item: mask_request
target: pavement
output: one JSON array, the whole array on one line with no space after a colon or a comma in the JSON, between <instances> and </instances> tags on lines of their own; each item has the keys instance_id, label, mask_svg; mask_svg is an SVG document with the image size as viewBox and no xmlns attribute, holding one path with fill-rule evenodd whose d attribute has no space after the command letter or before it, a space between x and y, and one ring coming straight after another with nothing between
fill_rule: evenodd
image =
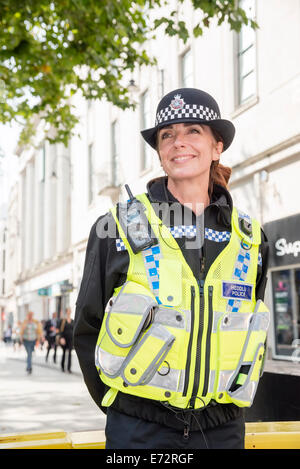
<instances>
[{"instance_id":1,"label":"pavement","mask_svg":"<svg viewBox=\"0 0 300 469\"><path fill-rule=\"evenodd\" d=\"M0 434L39 431L44 432L62 430L66 432L79 432L101 430L105 429L105 416L91 398L85 385L75 351L72 352L72 373L62 372L60 367L61 355L61 347L58 348L56 364L53 363L53 350L50 351L48 362L45 362L46 350L36 349L33 355L32 368L32 374L28 375L26 371L26 354L23 346L15 351L12 345L7 345L1 342L0 349Z\"/></svg>"}]
</instances>

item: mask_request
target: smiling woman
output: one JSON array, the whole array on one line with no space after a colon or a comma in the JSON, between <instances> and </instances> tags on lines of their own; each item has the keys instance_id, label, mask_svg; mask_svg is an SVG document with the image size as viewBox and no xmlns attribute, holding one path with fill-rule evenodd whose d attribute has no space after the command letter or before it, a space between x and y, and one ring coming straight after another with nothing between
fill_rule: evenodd
<instances>
[{"instance_id":1,"label":"smiling woman","mask_svg":"<svg viewBox=\"0 0 300 469\"><path fill-rule=\"evenodd\" d=\"M221 118L219 108L214 98L201 90L182 88L167 94L158 104L155 126L142 131L143 139L157 151L166 176L148 182L147 193L134 196L128 191L131 200L124 204L119 204L101 218L101 227L111 222L116 226L117 240L109 239L97 231L98 223L92 228L88 244L87 260L77 303L74 334L75 346L86 382L95 401L107 415L106 432L106 449L162 448L183 449L219 448L243 449L245 428L243 408L252 405L259 379L268 325L268 310L263 301L267 267L266 242L257 220L237 210L226 187L231 171L219 164L220 155L231 145L235 131L232 123ZM91 365L94 359L99 377ZM141 246L141 233L147 241Z\"/></svg>"}]
</instances>

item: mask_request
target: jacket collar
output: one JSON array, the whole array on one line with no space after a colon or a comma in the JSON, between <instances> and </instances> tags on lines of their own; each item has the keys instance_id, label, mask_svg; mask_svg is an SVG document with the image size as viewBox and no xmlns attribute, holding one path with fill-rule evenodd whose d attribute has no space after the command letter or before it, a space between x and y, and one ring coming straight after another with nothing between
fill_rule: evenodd
<instances>
[{"instance_id":1,"label":"jacket collar","mask_svg":"<svg viewBox=\"0 0 300 469\"><path fill-rule=\"evenodd\" d=\"M231 219L233 204L231 196L227 189L217 184L214 184L213 191L210 203L206 208L204 213L206 218L212 216L216 220L218 224L221 224L227 228L231 227ZM150 180L147 185L147 191L150 202L166 202L170 203L179 202L167 188L167 176L160 177Z\"/></svg>"},{"instance_id":2,"label":"jacket collar","mask_svg":"<svg viewBox=\"0 0 300 469\"><path fill-rule=\"evenodd\" d=\"M179 202L168 189L167 186L167 176L156 178L149 181L147 185L147 191L151 202L170 202L168 203ZM233 205L231 196L227 189L217 184L214 184L213 191L209 207L214 206L218 208L228 210L228 208L231 214Z\"/></svg>"}]
</instances>

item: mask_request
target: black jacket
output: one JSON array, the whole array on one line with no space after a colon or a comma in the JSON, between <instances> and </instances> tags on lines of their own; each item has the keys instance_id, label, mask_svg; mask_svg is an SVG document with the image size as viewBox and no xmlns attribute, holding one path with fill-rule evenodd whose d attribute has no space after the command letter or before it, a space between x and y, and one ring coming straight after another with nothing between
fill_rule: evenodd
<instances>
[{"instance_id":1,"label":"black jacket","mask_svg":"<svg viewBox=\"0 0 300 469\"><path fill-rule=\"evenodd\" d=\"M116 287L125 283L129 261L129 256L126 250L118 251L115 238L101 237L100 231L107 229L108 218L112 215L108 213L98 219L91 229L87 247L84 271L76 306L74 330L74 345L88 390L98 406L106 413L106 408L101 407L102 398L106 391L106 387L99 378L94 361L95 347L106 305ZM186 419L183 411L176 412L167 408L159 402L133 396L119 392L112 406L123 413L176 428L181 430ZM217 231L231 231L232 200L228 191L221 186L215 185L209 206L205 209L204 216L205 228L210 228ZM201 258L204 262L204 266L206 273L213 261L230 241L216 242L205 238L202 249L185 249L185 237L176 239L186 260L193 272L195 277L199 279L200 265ZM191 430L198 428L196 423L200 418L202 429L211 428L238 417L244 411L233 404L218 404L214 403L205 409L193 411L197 418L190 422ZM171 203L178 202L168 190L166 186L166 178L159 178L149 182L147 190L148 199L152 202L166 202ZM267 240L262 230L262 242L261 247L262 265L258 266L256 289L256 299L263 299L266 281L268 250ZM196 215L191 214L194 220ZM156 213L161 218L162 214Z\"/></svg>"}]
</instances>

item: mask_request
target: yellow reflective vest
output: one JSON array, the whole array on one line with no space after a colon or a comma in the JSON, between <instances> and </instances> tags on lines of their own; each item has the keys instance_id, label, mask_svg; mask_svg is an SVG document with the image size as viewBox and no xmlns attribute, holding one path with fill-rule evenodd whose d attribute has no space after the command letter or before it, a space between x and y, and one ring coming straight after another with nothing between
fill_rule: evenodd
<instances>
[{"instance_id":1,"label":"yellow reflective vest","mask_svg":"<svg viewBox=\"0 0 300 469\"><path fill-rule=\"evenodd\" d=\"M232 213L232 231L229 243L214 261L203 281L196 280L169 228L157 217L145 193L137 197L145 207L148 220L158 241L156 245L134 255L116 215L116 209L112 210L121 238L129 253L129 264L126 282L114 291L114 295L107 304L95 351L95 362L101 379L110 389L103 399L102 405L110 406L118 391L163 402L178 408L203 408L213 401L226 404L233 403L241 407L252 405L262 368L269 317L268 307L260 300L256 302L255 291L261 231L259 223L234 209ZM243 220L251 223L252 232L248 234L240 227Z\"/></svg>"}]
</instances>

